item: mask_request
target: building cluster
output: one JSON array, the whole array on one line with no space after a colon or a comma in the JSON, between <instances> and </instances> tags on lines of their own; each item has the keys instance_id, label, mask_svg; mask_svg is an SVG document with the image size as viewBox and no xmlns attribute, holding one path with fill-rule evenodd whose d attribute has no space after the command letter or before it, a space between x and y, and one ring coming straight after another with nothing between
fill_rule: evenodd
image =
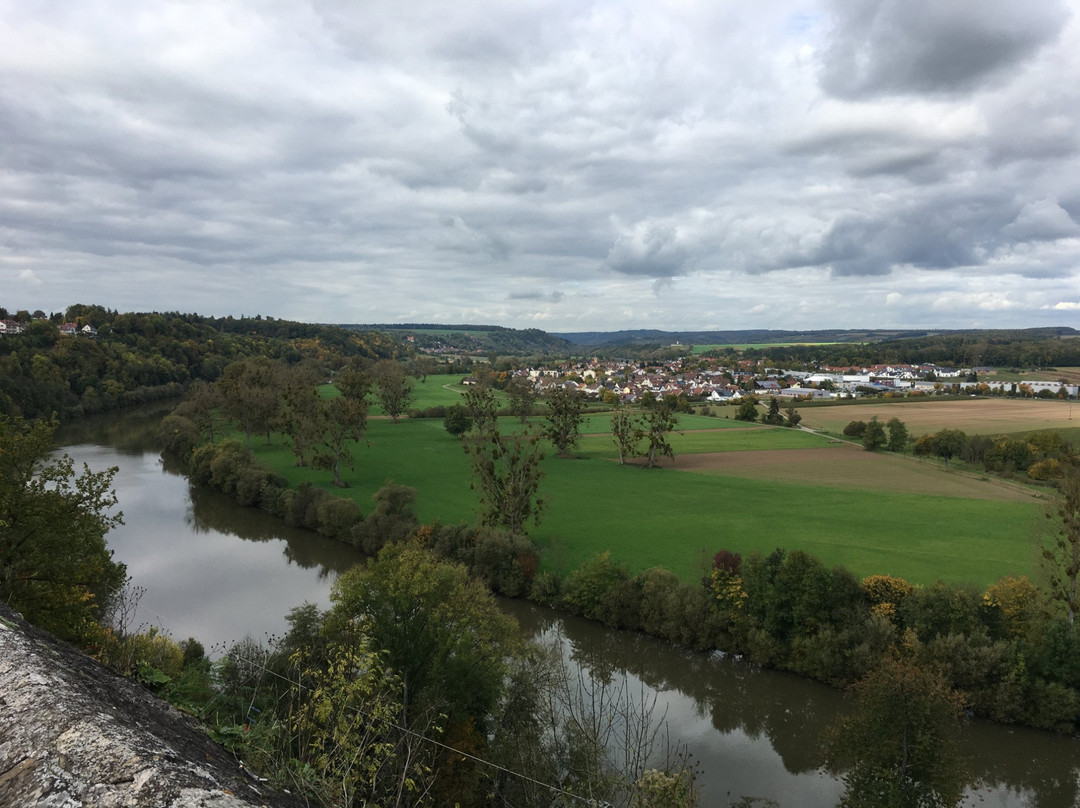
<instances>
[{"instance_id":1,"label":"building cluster","mask_svg":"<svg viewBox=\"0 0 1080 808\"><path fill-rule=\"evenodd\" d=\"M1027 381L1011 382L992 380L993 368L956 369L932 365L878 365L870 367L824 367L817 371L804 371L748 367L715 367L707 369L688 369L684 359L674 359L652 367L614 361L570 362L558 365L516 370L512 375L530 379L542 394L559 385L591 398L612 399L632 403L647 393L657 398L685 396L688 400L718 403L736 402L748 394L760 399L774 396L782 400L809 400L889 394L896 395L921 395L948 394L1047 396L1077 398L1079 386L1053 381Z\"/></svg>"}]
</instances>

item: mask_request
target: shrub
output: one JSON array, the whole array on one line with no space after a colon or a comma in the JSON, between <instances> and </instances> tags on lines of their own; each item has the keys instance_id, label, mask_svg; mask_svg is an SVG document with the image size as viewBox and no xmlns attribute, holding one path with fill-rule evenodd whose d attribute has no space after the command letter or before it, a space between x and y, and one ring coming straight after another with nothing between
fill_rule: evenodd
<instances>
[{"instance_id":1,"label":"shrub","mask_svg":"<svg viewBox=\"0 0 1080 808\"><path fill-rule=\"evenodd\" d=\"M843 435L861 439L864 435L868 426L865 421L857 420L853 420L846 425L843 430Z\"/></svg>"},{"instance_id":2,"label":"shrub","mask_svg":"<svg viewBox=\"0 0 1080 808\"><path fill-rule=\"evenodd\" d=\"M320 534L337 539L345 539L355 525L362 522L363 516L358 506L351 500L327 495L321 498L316 504L316 513L318 524L317 530Z\"/></svg>"},{"instance_id":3,"label":"shrub","mask_svg":"<svg viewBox=\"0 0 1080 808\"><path fill-rule=\"evenodd\" d=\"M601 615L609 613L611 604L605 606L605 600L616 586L629 580L629 574L625 566L612 561L608 550L587 560L573 572L566 585L562 603L571 611L591 619L602 620Z\"/></svg>"},{"instance_id":4,"label":"shrub","mask_svg":"<svg viewBox=\"0 0 1080 808\"><path fill-rule=\"evenodd\" d=\"M474 541L474 553L472 563L468 565L471 572L486 582L495 592L511 597L521 596L529 592L538 562L535 549L528 538L499 529L481 528L476 533Z\"/></svg>"}]
</instances>

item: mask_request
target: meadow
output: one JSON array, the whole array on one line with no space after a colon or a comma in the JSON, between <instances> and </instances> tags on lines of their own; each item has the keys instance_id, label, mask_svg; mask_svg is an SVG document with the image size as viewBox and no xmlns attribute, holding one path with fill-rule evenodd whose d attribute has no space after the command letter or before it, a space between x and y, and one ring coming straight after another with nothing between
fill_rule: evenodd
<instances>
[{"instance_id":1,"label":"meadow","mask_svg":"<svg viewBox=\"0 0 1080 808\"><path fill-rule=\"evenodd\" d=\"M544 567L565 575L594 554L608 550L634 573L659 565L690 581L700 578L705 564L721 547L745 554L778 548L807 550L828 565L844 565L859 576L885 572L925 585L937 579L982 587L1004 575L1032 574L1035 567L1035 533L1045 521L1039 491L905 457L852 450L827 437L791 429L754 426L723 418L683 415L671 440L676 456L652 470L618 463L607 414L592 414L586 421L578 448L573 458L546 457L540 492L545 504L540 525L530 531L541 548ZM292 454L281 437L268 447L255 440L253 449L295 484L305 481L354 498L368 513L374 493L389 480L417 489L416 512L422 522L462 523L476 520L477 497L470 487L470 469L460 441L445 432L441 419L411 419L395 424L386 419L372 418L364 440L355 450L355 469L344 473L349 489L332 489L328 472L294 467ZM449 392L435 376L419 389L416 407L426 407ZM516 418L499 419L504 434L519 428ZM958 411L949 410L948 425L965 424ZM853 417L845 406L844 424ZM1021 402L1028 406L1056 402Z\"/></svg>"}]
</instances>

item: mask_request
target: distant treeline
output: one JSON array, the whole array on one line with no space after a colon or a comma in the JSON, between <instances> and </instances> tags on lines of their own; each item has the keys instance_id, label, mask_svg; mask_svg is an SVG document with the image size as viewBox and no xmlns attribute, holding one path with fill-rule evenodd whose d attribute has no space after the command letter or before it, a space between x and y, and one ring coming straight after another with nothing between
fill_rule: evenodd
<instances>
[{"instance_id":1,"label":"distant treeline","mask_svg":"<svg viewBox=\"0 0 1080 808\"><path fill-rule=\"evenodd\" d=\"M181 394L186 385L195 380L215 381L229 363L251 356L266 356L292 364L308 358L323 363L343 362L354 355L373 359L395 357L404 349L392 337L374 332L360 333L339 328L258 317L217 318L177 313L121 313L98 306L74 305L60 317L29 321L23 333L0 338L0 414L32 418L57 413L61 420ZM73 323L80 328L88 324L98 331L96 336L61 336L58 323Z\"/></svg>"},{"instance_id":2,"label":"distant treeline","mask_svg":"<svg viewBox=\"0 0 1080 808\"><path fill-rule=\"evenodd\" d=\"M397 337L411 337L416 349L433 351L449 349L468 354L507 356L521 356L533 354L556 354L564 356L581 351L579 347L562 338L537 329L515 329L497 326L469 324L460 325L413 324L345 325L342 328L368 331L377 331Z\"/></svg>"},{"instance_id":3,"label":"distant treeline","mask_svg":"<svg viewBox=\"0 0 1080 808\"><path fill-rule=\"evenodd\" d=\"M773 348L746 349L740 354L747 358L767 358L774 364L788 366L799 365L862 366L878 364L930 364L959 367L977 367L981 366L1024 369L1080 366L1080 337L1071 329L1027 329L1016 331L1005 330L937 335L883 342L780 346Z\"/></svg>"}]
</instances>

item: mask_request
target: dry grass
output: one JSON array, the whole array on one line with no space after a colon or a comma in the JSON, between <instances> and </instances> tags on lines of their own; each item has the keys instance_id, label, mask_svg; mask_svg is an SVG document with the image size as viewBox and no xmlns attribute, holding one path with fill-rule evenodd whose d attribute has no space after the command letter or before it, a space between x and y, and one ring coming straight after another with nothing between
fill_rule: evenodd
<instances>
[{"instance_id":1,"label":"dry grass","mask_svg":"<svg viewBox=\"0 0 1080 808\"><path fill-rule=\"evenodd\" d=\"M846 405L801 409L803 426L838 434L850 422L856 420L869 421L875 414L883 423L896 416L904 422L912 436L935 432L944 428L960 429L969 434L994 435L1048 429L1065 429L1080 426L1080 404L1056 400L1024 399L975 398L960 400L899 401L894 403Z\"/></svg>"},{"instance_id":2,"label":"dry grass","mask_svg":"<svg viewBox=\"0 0 1080 808\"><path fill-rule=\"evenodd\" d=\"M939 464L889 453L871 453L848 443L825 448L714 453L677 456L674 465L676 469L776 482L795 483L837 489L891 492L990 500L1000 502L1035 502L1041 498L1037 490L1021 485L953 469L947 472Z\"/></svg>"}]
</instances>

